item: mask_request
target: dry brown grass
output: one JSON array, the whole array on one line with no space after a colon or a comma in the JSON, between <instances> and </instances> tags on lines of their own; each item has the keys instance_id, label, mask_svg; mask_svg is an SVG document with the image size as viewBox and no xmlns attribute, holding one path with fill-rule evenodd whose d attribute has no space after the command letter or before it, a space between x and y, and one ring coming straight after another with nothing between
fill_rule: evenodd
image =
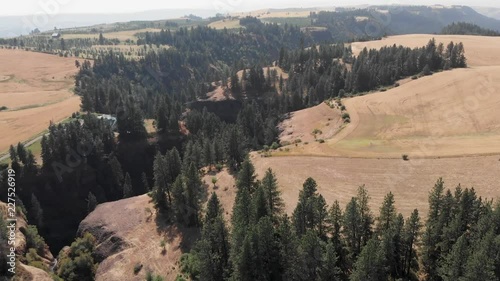
<instances>
[{"instance_id":1,"label":"dry brown grass","mask_svg":"<svg viewBox=\"0 0 500 281\"><path fill-rule=\"evenodd\" d=\"M463 42L469 66L473 67L480 66L500 65L500 37L473 36L459 35L444 35L422 34L413 34L411 35L391 36L381 40L365 42L352 43L353 54L358 54L364 47L377 49L384 46L397 45L401 45L413 48L416 47L421 47L427 44L430 39L435 38L437 43L442 43L446 46L451 40L455 43Z\"/></svg>"},{"instance_id":2,"label":"dry brown grass","mask_svg":"<svg viewBox=\"0 0 500 281\"><path fill-rule=\"evenodd\" d=\"M448 188L455 188L459 183L464 187L474 187L479 195L493 199L499 198L498 179L500 172L500 110L500 95L496 94L500 91L500 38L469 36L408 35L387 38L381 41L353 43L353 51L358 52L365 46L376 48L389 44L400 44L412 47L423 46L434 36L438 42L463 42L470 68L443 72L415 80L406 80L398 87L390 90L342 100L350 115L351 122L323 143L311 142L288 146L286 151L274 153L273 157L265 158L255 154L251 157L260 176L270 167L277 173L289 214L295 206L302 184L308 176L315 178L320 186L319 191L330 205L334 200L339 200L343 207L356 192L357 186L365 184L372 198L372 210L377 213L383 198L390 190L394 193L398 210L407 216L416 207L424 214L428 211L427 197L429 191L439 177L443 177ZM298 112L281 126L293 128L291 137L286 133L281 136L282 140L293 139L293 134L306 136L316 124L323 122L325 117L317 107ZM410 159L404 162L401 158L402 154L408 154ZM331 117L335 116L332 108Z\"/></svg>"},{"instance_id":3,"label":"dry brown grass","mask_svg":"<svg viewBox=\"0 0 500 281\"><path fill-rule=\"evenodd\" d=\"M237 29L241 27L242 27L239 22L241 20L238 18L234 18L232 19L226 19L213 22L208 25L209 27L217 29L225 29L223 28L232 29Z\"/></svg>"},{"instance_id":4,"label":"dry brown grass","mask_svg":"<svg viewBox=\"0 0 500 281\"><path fill-rule=\"evenodd\" d=\"M128 39L133 40L137 40L137 37L134 35L138 33L149 32L157 32L161 31L161 29L153 28L146 28L144 29L131 30L125 31L111 32L103 33L103 37L110 39L119 39L120 41L124 41ZM65 39L91 38L98 39L99 37L99 33L90 34L86 33L80 33L82 34L77 33L73 34L65 34L63 33L61 37Z\"/></svg>"},{"instance_id":5,"label":"dry brown grass","mask_svg":"<svg viewBox=\"0 0 500 281\"><path fill-rule=\"evenodd\" d=\"M389 191L395 195L397 210L407 216L417 207L423 217L428 212L428 194L438 178L443 177L446 187L453 189L459 184L464 188L474 187L480 196L486 197L491 199L500 198L500 190L498 186L498 175L500 175L500 164L498 156L480 156L457 158L426 159L405 161L401 159L373 159L326 157L315 157L299 156L262 158L257 155L253 155L252 160L256 167L256 171L261 178L269 167L276 173L286 206L287 213L291 214L296 205L303 182L309 177L313 177L319 184L318 192L323 195L330 206L337 199L343 208L356 193L358 186L365 184L371 197L371 210L377 214L383 198Z\"/></svg>"},{"instance_id":6,"label":"dry brown grass","mask_svg":"<svg viewBox=\"0 0 500 281\"><path fill-rule=\"evenodd\" d=\"M9 145L27 140L45 130L51 122L58 122L68 117L74 112L79 110L80 99L71 92L74 81L73 76L77 70L74 59L68 58L62 58L57 56L19 50L12 50L0 49L0 75L10 78L0 83L0 106L7 106L9 110L0 112L0 152L6 151Z\"/></svg>"}]
</instances>

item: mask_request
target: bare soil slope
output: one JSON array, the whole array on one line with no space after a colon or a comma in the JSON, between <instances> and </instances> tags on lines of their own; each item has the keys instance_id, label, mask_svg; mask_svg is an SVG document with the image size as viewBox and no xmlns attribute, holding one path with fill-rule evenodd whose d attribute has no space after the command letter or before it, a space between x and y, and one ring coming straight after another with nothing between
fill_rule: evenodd
<instances>
[{"instance_id":1,"label":"bare soil slope","mask_svg":"<svg viewBox=\"0 0 500 281\"><path fill-rule=\"evenodd\" d=\"M51 121L56 122L63 120L79 109L80 99L71 92L74 81L73 76L77 71L74 58L62 58L57 56L19 50L0 49L0 76L4 78L0 80L0 107L5 105L8 109L0 112L0 153L6 151L9 145L25 141L46 129Z\"/></svg>"},{"instance_id":2,"label":"bare soil slope","mask_svg":"<svg viewBox=\"0 0 500 281\"><path fill-rule=\"evenodd\" d=\"M97 281L145 280L146 272L151 270L154 274L163 276L165 281L174 281L179 271L179 260L184 250L192 246L199 235L195 229L183 228L167 224L162 216L156 213L150 197L145 195L117 201L101 204L81 222L78 233L90 232L97 238L98 244L96 251L99 264L96 276ZM213 190L217 193L226 212L231 209L234 201L234 179L225 171L208 175L203 178L206 183L207 193L210 194ZM142 270L134 276L134 266L138 264L142 264ZM215 189L210 181L215 176L218 180ZM165 253L160 245L163 239L166 243ZM146 211L146 207L153 211L152 215Z\"/></svg>"}]
</instances>

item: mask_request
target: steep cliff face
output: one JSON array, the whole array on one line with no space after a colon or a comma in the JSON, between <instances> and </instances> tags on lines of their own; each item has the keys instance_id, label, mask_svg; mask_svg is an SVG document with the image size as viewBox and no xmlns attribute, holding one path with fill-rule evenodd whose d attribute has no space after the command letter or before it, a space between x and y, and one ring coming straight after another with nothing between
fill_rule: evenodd
<instances>
[{"instance_id":1,"label":"steep cliff face","mask_svg":"<svg viewBox=\"0 0 500 281\"><path fill-rule=\"evenodd\" d=\"M32 281L50 281L54 279L45 271L35 267L26 265L26 261L25 256L29 249L27 247L26 238L24 234L28 227L28 223L25 215L21 213L18 213L16 225L16 250L17 260L20 261L19 267L16 270L16 277L12 280ZM50 251L48 246L45 244L45 249L41 256L43 264L48 268L50 268L54 261L54 258ZM6 219L7 209L7 204L3 202L0 202L0 214Z\"/></svg>"}]
</instances>

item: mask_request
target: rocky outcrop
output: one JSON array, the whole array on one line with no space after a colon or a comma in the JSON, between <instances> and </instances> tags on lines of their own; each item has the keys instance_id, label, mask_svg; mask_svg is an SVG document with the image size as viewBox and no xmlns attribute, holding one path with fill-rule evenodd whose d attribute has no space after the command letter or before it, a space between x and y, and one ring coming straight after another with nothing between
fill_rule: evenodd
<instances>
[{"instance_id":1,"label":"rocky outcrop","mask_svg":"<svg viewBox=\"0 0 500 281\"><path fill-rule=\"evenodd\" d=\"M78 235L82 235L86 232L90 233L97 239L97 245L94 257L99 264L96 274L96 281L105 281L144 280L147 271L162 275L167 280L174 280L178 272L178 260L182 253L180 243L183 239L182 231L175 227L164 224L161 218L154 213L154 207L148 194L117 201L101 204L81 222L78 231ZM142 270L134 274L135 265L142 265ZM162 239L166 241L165 252L160 245Z\"/></svg>"}]
</instances>

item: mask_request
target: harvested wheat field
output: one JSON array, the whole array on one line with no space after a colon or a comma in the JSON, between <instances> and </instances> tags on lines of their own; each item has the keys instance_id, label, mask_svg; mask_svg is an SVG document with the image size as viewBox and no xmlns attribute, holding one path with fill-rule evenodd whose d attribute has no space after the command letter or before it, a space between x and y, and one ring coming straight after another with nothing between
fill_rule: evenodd
<instances>
[{"instance_id":1,"label":"harvested wheat field","mask_svg":"<svg viewBox=\"0 0 500 281\"><path fill-rule=\"evenodd\" d=\"M411 80L386 91L341 100L350 115L351 123L339 125L340 117L338 107L331 108L325 104L293 113L290 119L281 124L283 131L280 137L282 141L292 141L291 145L272 153L272 157L265 158L253 153L252 159L260 176L269 166L277 173L289 214L294 209L303 182L308 177L316 178L320 187L319 191L330 205L336 198L344 206L355 193L359 185L366 184L372 198L372 211L377 212L384 195L391 191L395 194L397 207L406 216L415 208L425 213L428 209L427 200L428 193L438 178L443 177L448 188L455 188L459 183L464 187L475 187L480 196L492 198L500 198L500 187L497 182L500 171L500 94L500 38L469 36L408 35L391 37L380 41L353 43L353 52L359 52L365 46L376 48L389 44L399 44L412 47L423 46L433 37L446 44L451 41L464 43L469 68L442 72L415 80ZM324 133L326 121L334 128L329 128L334 134L316 135L325 140L325 144L312 140L310 133L317 127ZM294 144L293 139L302 138L309 141ZM410 161L402 161L402 154L408 154Z\"/></svg>"},{"instance_id":2,"label":"harvested wheat field","mask_svg":"<svg viewBox=\"0 0 500 281\"><path fill-rule=\"evenodd\" d=\"M424 159L405 161L401 159L368 159L354 158L298 156L282 157L264 157L254 154L252 158L259 179L263 176L269 167L276 173L288 215L292 213L298 200L299 193L305 180L310 176L318 182L318 192L324 196L327 203L331 205L337 199L344 209L350 198L356 195L357 188L361 185L365 184L371 198L371 209L377 215L384 196L390 192L394 193L398 211L407 216L416 208L424 215L428 212L428 195L438 178L442 177L445 182L445 187L453 189L459 184L464 188L474 187L479 195L491 199L500 199L500 188L498 180L500 173L500 162L499 156L479 156L456 158Z\"/></svg>"},{"instance_id":3,"label":"harvested wheat field","mask_svg":"<svg viewBox=\"0 0 500 281\"><path fill-rule=\"evenodd\" d=\"M80 99L72 93L72 89L74 81L73 77L77 70L74 59L20 50L14 50L0 49L0 77L4 77L0 81L0 107L5 106L7 109L0 112L0 153L6 151L11 144L25 141L45 130L51 122L58 122L66 118L79 109Z\"/></svg>"},{"instance_id":4,"label":"harvested wheat field","mask_svg":"<svg viewBox=\"0 0 500 281\"><path fill-rule=\"evenodd\" d=\"M390 46L395 44L413 48L425 46L433 37L436 40L437 44L441 43L445 46L452 41L455 43L463 42L468 64L470 67L483 66L500 65L500 37L475 36L461 35L444 35L422 34L412 34L410 35L390 36L381 40L364 42L357 42L351 44L353 52L356 55L365 48L372 49L378 49L385 46Z\"/></svg>"}]
</instances>

